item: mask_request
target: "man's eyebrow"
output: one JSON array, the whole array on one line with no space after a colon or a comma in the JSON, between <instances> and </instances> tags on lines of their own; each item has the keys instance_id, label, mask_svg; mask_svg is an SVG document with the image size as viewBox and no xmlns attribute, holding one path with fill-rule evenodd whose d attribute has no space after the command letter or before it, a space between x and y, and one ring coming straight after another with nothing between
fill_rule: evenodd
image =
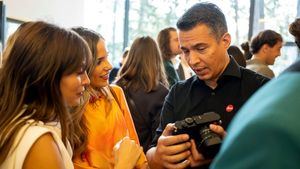
<instances>
[{"instance_id":1,"label":"man's eyebrow","mask_svg":"<svg viewBox=\"0 0 300 169\"><path fill-rule=\"evenodd\" d=\"M190 47L192 48L192 49L200 47L205 47L209 45L205 43L198 43ZM187 47L181 46L179 47L182 49L189 49Z\"/></svg>"},{"instance_id":2,"label":"man's eyebrow","mask_svg":"<svg viewBox=\"0 0 300 169\"><path fill-rule=\"evenodd\" d=\"M182 46L180 46L180 49L188 49L186 47Z\"/></svg>"},{"instance_id":3,"label":"man's eyebrow","mask_svg":"<svg viewBox=\"0 0 300 169\"><path fill-rule=\"evenodd\" d=\"M209 45L205 43L198 43L194 45L193 44L192 48L205 47Z\"/></svg>"}]
</instances>

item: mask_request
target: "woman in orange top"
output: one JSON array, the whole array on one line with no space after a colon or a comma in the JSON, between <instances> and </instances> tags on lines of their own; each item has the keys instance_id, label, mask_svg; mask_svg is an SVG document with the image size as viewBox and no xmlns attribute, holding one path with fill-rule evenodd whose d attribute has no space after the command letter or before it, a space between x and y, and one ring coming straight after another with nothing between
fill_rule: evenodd
<instances>
[{"instance_id":1,"label":"woman in orange top","mask_svg":"<svg viewBox=\"0 0 300 169\"><path fill-rule=\"evenodd\" d=\"M93 63L88 71L91 82L89 91L91 96L90 100L86 107L84 115L86 121L88 132L88 143L85 151L82 155L73 158L75 169L105 168L107 169L120 167L121 168L147 168L147 163L145 155L140 147L138 138L126 101L125 97L121 88L116 86L110 86L108 82L109 72L112 68L112 67L108 60L107 55L108 55L103 37L99 33L80 27L78 28L73 28L73 30L83 37L90 47L93 57Z\"/></svg>"}]
</instances>

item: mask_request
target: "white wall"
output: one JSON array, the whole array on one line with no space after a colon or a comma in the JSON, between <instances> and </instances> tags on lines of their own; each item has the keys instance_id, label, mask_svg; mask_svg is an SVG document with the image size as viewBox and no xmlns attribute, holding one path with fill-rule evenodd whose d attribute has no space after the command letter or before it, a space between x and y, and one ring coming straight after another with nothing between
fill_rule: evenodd
<instances>
[{"instance_id":1,"label":"white wall","mask_svg":"<svg viewBox=\"0 0 300 169\"><path fill-rule=\"evenodd\" d=\"M57 24L58 25L66 27L70 27L75 26L84 25L84 0L3 0L6 6L6 15L11 18L18 19L26 21L33 20L42 20Z\"/></svg>"}]
</instances>

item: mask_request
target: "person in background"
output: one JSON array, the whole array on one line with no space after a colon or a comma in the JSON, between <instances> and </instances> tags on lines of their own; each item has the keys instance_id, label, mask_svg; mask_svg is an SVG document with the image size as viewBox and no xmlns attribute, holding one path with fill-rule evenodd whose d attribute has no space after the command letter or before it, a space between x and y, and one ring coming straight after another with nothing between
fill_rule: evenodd
<instances>
[{"instance_id":1,"label":"person in background","mask_svg":"<svg viewBox=\"0 0 300 169\"><path fill-rule=\"evenodd\" d=\"M245 67L263 75L267 77L272 78L275 76L274 73L268 66L274 64L276 58L281 55L281 49L283 44L283 40L280 34L272 30L264 30L252 39L250 47L251 47L251 52L253 55L252 59L247 61L247 66Z\"/></svg>"},{"instance_id":2,"label":"person in background","mask_svg":"<svg viewBox=\"0 0 300 169\"><path fill-rule=\"evenodd\" d=\"M179 31L179 42L185 58L196 75L189 79L175 84L171 89L165 100L162 110L161 121L150 149L147 152L147 157L151 168L184 168L188 167L207 168L211 159L205 159L201 153L197 151L195 143L193 139L190 140L188 134L173 135L175 121L182 120L186 118L212 111L218 113L221 117L223 126L213 125L209 129L219 134L220 129L224 128L226 129L231 120L239 109L253 93L268 81L269 79L254 72L240 66L228 55L227 50L231 42L231 37L227 29L227 25L225 17L221 10L215 4L209 3L197 3L185 12L180 18L177 23L177 27Z\"/></svg>"},{"instance_id":3,"label":"person in background","mask_svg":"<svg viewBox=\"0 0 300 169\"><path fill-rule=\"evenodd\" d=\"M246 60L243 54L240 49L236 46L235 45L231 45L228 49L227 51L229 55L233 57L238 64L243 67L246 67Z\"/></svg>"},{"instance_id":4,"label":"person in background","mask_svg":"<svg viewBox=\"0 0 300 169\"><path fill-rule=\"evenodd\" d=\"M274 79L251 97L239 112L230 125L227 135L223 143L220 151L213 163L211 169L264 169L268 168L277 169L295 169L299 168L300 164L299 156L300 152L300 136L299 131L300 125L299 120L300 116L299 112L300 106L299 102L300 86L300 62L299 60L281 74L278 78ZM296 45L300 37L300 20L298 17L294 22L290 24L289 31L295 37ZM270 97L270 92L273 95Z\"/></svg>"},{"instance_id":5,"label":"person in background","mask_svg":"<svg viewBox=\"0 0 300 169\"><path fill-rule=\"evenodd\" d=\"M295 40L295 42L298 48L300 48L300 18L298 18L291 24L290 25L289 30L290 34L292 34L294 36Z\"/></svg>"},{"instance_id":6,"label":"person in background","mask_svg":"<svg viewBox=\"0 0 300 169\"><path fill-rule=\"evenodd\" d=\"M81 27L71 28L80 35L86 41L90 48L92 53L92 65L88 68L88 72L91 82L88 91L90 95L89 101L85 108L84 117L86 121L88 132L88 142L83 153L74 157L73 160L75 168L76 169L107 168L147 168L147 161L144 153L139 145L138 135L137 135L131 115L122 89L115 85L109 85L108 79L110 71L112 67L108 60L108 53L106 47L104 38L99 34L91 30ZM119 144L121 147L125 144L119 153L114 150L118 150ZM120 155L122 151L127 154Z\"/></svg>"},{"instance_id":7,"label":"person in background","mask_svg":"<svg viewBox=\"0 0 300 169\"><path fill-rule=\"evenodd\" d=\"M120 69L124 63L125 60L128 54L129 50L129 48L125 48L125 49L122 55L122 59L120 63L119 62L119 67L115 67L110 71L109 76L109 82L110 84L113 83L114 79L115 80Z\"/></svg>"},{"instance_id":8,"label":"person in background","mask_svg":"<svg viewBox=\"0 0 300 169\"><path fill-rule=\"evenodd\" d=\"M243 43L242 42L241 47L244 52L244 56L246 60L250 60L252 57L252 55L250 51L249 42L247 41Z\"/></svg>"},{"instance_id":9,"label":"person in background","mask_svg":"<svg viewBox=\"0 0 300 169\"><path fill-rule=\"evenodd\" d=\"M293 35L295 39L295 43L300 51L300 18L296 18L295 21L290 24L289 29L290 34L292 34ZM288 67L284 72L286 71L287 72L300 71L300 62L295 62L295 63Z\"/></svg>"},{"instance_id":10,"label":"person in background","mask_svg":"<svg viewBox=\"0 0 300 169\"><path fill-rule=\"evenodd\" d=\"M127 102L129 106L131 114L133 118L140 142L143 147L144 152L147 152L149 146L151 142L154 137L156 128L157 128L160 120L160 113L165 97L168 93L168 84L164 70L162 58L160 54L159 49L155 41L151 37L147 36L143 36L135 39L132 45L126 61L121 68L116 83L118 85L124 90Z\"/></svg>"},{"instance_id":11,"label":"person in background","mask_svg":"<svg viewBox=\"0 0 300 169\"><path fill-rule=\"evenodd\" d=\"M170 87L172 87L175 83L179 81L179 78L177 73L171 60L173 58L174 58L181 53L181 51L179 47L178 37L176 29L172 27L168 27L160 31L157 38L157 42L159 46L159 48L163 58L164 66L168 81Z\"/></svg>"},{"instance_id":12,"label":"person in background","mask_svg":"<svg viewBox=\"0 0 300 169\"><path fill-rule=\"evenodd\" d=\"M5 61L0 71L0 93L1 97L0 102L0 169L30 169L34 168L53 169L73 169L72 154L80 154L85 144L86 138L83 131L85 127L81 122L82 113L81 108L84 103L83 92L84 94L86 86L90 83L86 71L91 59L91 54L88 47L82 38L73 32L48 23L39 21L40 22L27 22L21 25L13 36L13 39L4 52L6 55Z\"/></svg>"},{"instance_id":13,"label":"person in background","mask_svg":"<svg viewBox=\"0 0 300 169\"><path fill-rule=\"evenodd\" d=\"M180 58L180 62L178 67L177 70L176 70L180 80L184 80L188 79L194 75L193 71L192 70L189 66L186 60L185 61L185 57L181 54L179 56Z\"/></svg>"}]
</instances>

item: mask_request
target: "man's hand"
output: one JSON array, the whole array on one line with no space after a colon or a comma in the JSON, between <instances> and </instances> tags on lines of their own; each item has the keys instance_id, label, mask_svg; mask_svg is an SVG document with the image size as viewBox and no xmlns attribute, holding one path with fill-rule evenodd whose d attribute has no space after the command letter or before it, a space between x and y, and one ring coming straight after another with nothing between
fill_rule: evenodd
<instances>
[{"instance_id":1,"label":"man's hand","mask_svg":"<svg viewBox=\"0 0 300 169\"><path fill-rule=\"evenodd\" d=\"M185 168L189 166L190 162L186 159L190 156L191 152L189 151L191 146L191 144L189 141L189 136L186 134L176 135L172 135L172 133L174 129L174 124L168 124L164 130L161 136L159 137L157 145L155 148L150 149L150 153L148 150L147 156L149 157L151 153L152 154L150 159L149 162L156 165L152 165L153 168L157 168L161 167L168 168Z\"/></svg>"},{"instance_id":2,"label":"man's hand","mask_svg":"<svg viewBox=\"0 0 300 169\"><path fill-rule=\"evenodd\" d=\"M222 126L213 124L210 124L209 127L212 131L219 135L224 139L227 134L225 130L224 130Z\"/></svg>"},{"instance_id":3,"label":"man's hand","mask_svg":"<svg viewBox=\"0 0 300 169\"><path fill-rule=\"evenodd\" d=\"M208 163L212 161L212 159L205 159L201 153L199 153L196 147L195 141L192 138L191 140L191 154L189 158L187 159L190 161L190 165L191 167L195 167L203 165ZM219 135L224 139L227 133L226 132L220 125L210 124L209 126L212 131Z\"/></svg>"},{"instance_id":4,"label":"man's hand","mask_svg":"<svg viewBox=\"0 0 300 169\"><path fill-rule=\"evenodd\" d=\"M208 163L211 162L211 159L205 159L202 154L198 152L195 142L192 138L191 141L191 150L190 148L191 153L190 157L187 159L190 161L190 165L191 167L195 167L203 165Z\"/></svg>"}]
</instances>

